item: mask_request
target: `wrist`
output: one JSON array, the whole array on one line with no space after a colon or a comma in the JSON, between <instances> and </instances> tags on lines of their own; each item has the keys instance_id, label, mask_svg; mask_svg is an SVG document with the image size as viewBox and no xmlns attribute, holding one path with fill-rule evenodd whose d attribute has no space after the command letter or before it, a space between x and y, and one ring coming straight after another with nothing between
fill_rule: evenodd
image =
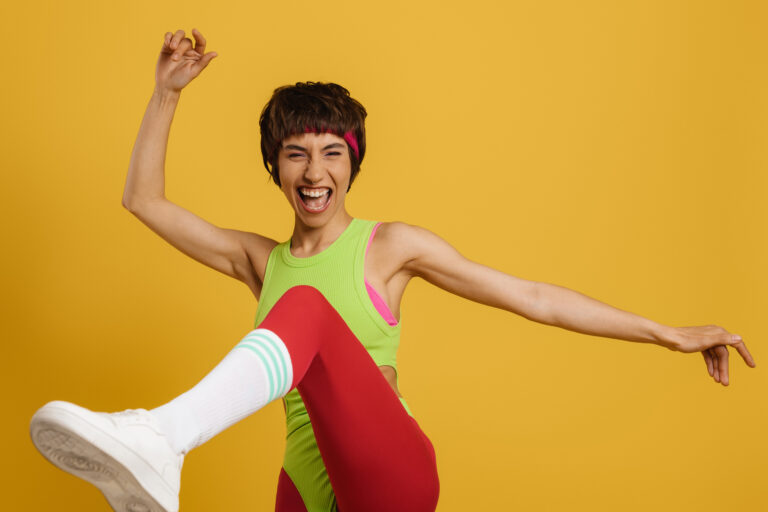
<instances>
[{"instance_id":1,"label":"wrist","mask_svg":"<svg viewBox=\"0 0 768 512\"><path fill-rule=\"evenodd\" d=\"M677 350L677 328L661 324L656 324L654 327L653 334L655 341L655 343L670 350Z\"/></svg>"},{"instance_id":2,"label":"wrist","mask_svg":"<svg viewBox=\"0 0 768 512\"><path fill-rule=\"evenodd\" d=\"M177 103L180 97L180 90L178 91L167 89L155 87L153 91L153 97L159 100L161 104L173 104Z\"/></svg>"}]
</instances>

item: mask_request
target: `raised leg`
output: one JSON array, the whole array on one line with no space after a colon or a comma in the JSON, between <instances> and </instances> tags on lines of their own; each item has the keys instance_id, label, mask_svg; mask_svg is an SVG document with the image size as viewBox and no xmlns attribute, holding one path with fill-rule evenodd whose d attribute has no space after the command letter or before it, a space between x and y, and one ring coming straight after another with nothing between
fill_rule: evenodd
<instances>
[{"instance_id":1,"label":"raised leg","mask_svg":"<svg viewBox=\"0 0 768 512\"><path fill-rule=\"evenodd\" d=\"M371 357L337 312L318 290L309 286L298 286L287 290L256 330L265 330L277 336L284 344L290 354L293 378L291 388L296 387L306 406L323 460L341 511L406 511L421 512L435 510L439 493L439 483L433 447L416 422L406 411Z\"/></svg>"}]
</instances>

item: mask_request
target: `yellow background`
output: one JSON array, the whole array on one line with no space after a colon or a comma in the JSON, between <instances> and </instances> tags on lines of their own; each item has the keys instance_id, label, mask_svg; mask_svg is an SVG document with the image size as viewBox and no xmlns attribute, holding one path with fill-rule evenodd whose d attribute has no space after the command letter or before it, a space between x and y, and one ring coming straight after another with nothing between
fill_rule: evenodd
<instances>
[{"instance_id":1,"label":"yellow background","mask_svg":"<svg viewBox=\"0 0 768 512\"><path fill-rule=\"evenodd\" d=\"M248 2L142 2L24 2L4 7L0 20L3 38L0 140L3 294L2 438L7 450L1 476L4 510L108 510L98 490L44 461L29 440L28 419L45 402L59 398L101 411L156 407L196 384L252 327L257 303L244 285L183 256L120 206L131 150L154 84L154 69L165 31L200 29L218 56L184 91L171 130L166 166L168 198L219 226L256 231L281 241L290 237L293 217L287 203L261 166L257 117L275 87L299 80L342 83L368 109L368 152L347 204L354 217L419 224L442 236L469 258L523 278L554 283L671 326L716 324L743 336L758 365L751 370L731 351L731 386L715 384L699 354L674 353L658 346L594 337L536 323L446 293L417 279L404 294L400 389L437 451L441 485L439 511L496 510L555 511L757 511L768 507L768 423L764 348L768 282L766 229L767 9L762 1L612 1ZM186 456L180 503L184 511L272 511L285 434L282 405L276 401Z\"/></svg>"}]
</instances>

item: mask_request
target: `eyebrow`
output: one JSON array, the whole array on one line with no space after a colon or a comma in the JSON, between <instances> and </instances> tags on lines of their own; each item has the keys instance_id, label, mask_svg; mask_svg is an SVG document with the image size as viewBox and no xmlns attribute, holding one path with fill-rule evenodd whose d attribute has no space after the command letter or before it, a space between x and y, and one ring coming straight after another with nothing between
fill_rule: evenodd
<instances>
[{"instance_id":1,"label":"eyebrow","mask_svg":"<svg viewBox=\"0 0 768 512\"><path fill-rule=\"evenodd\" d=\"M307 149L303 147L298 145L290 144L285 146L284 145L283 149L294 149L304 151ZM343 148L344 146L340 143L336 142L338 143L333 143L326 146L322 148L322 150L326 150L332 148Z\"/></svg>"}]
</instances>

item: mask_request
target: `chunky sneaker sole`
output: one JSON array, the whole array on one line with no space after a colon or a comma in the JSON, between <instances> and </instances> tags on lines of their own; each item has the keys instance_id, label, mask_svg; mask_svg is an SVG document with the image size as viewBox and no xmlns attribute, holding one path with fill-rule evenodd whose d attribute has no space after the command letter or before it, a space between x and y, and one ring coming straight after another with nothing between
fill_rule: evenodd
<instances>
[{"instance_id":1,"label":"chunky sneaker sole","mask_svg":"<svg viewBox=\"0 0 768 512\"><path fill-rule=\"evenodd\" d=\"M52 401L43 406L33 415L30 425L30 433L33 443L43 456L59 468L93 484L101 491L113 509L118 512L178 512L178 495L146 460L107 431L98 415L109 416L102 413L97 413L68 402Z\"/></svg>"}]
</instances>

